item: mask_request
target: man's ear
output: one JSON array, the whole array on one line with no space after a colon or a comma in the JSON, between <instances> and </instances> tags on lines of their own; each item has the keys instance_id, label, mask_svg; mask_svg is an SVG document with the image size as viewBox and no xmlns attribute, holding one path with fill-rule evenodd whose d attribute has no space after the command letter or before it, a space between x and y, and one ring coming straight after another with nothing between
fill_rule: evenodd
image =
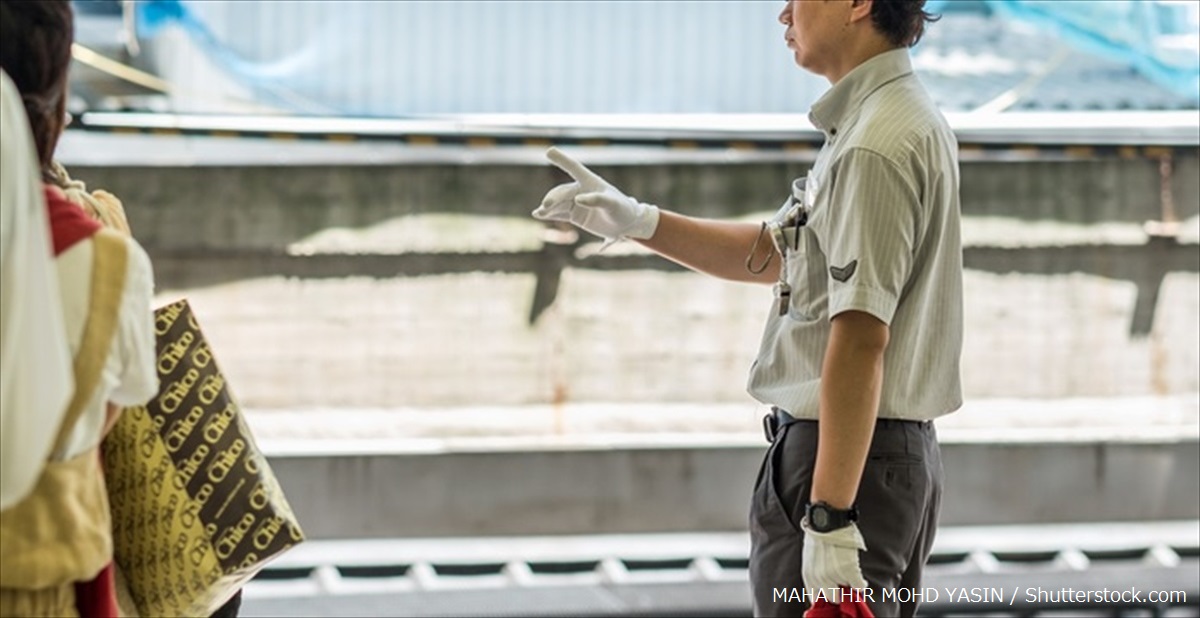
<instances>
[{"instance_id":1,"label":"man's ear","mask_svg":"<svg viewBox=\"0 0 1200 618\"><path fill-rule=\"evenodd\" d=\"M869 19L872 11L874 0L851 0L851 4L849 18L849 22L852 23L865 19Z\"/></svg>"}]
</instances>

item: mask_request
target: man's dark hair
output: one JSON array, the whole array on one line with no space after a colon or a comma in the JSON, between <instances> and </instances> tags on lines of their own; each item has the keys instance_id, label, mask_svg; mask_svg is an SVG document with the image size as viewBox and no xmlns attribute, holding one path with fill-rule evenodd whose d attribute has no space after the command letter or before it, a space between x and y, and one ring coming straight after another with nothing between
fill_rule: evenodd
<instances>
[{"instance_id":1,"label":"man's dark hair","mask_svg":"<svg viewBox=\"0 0 1200 618\"><path fill-rule=\"evenodd\" d=\"M939 20L940 16L924 11L925 0L875 0L872 5L871 18L874 25L895 46L913 47L923 35L926 23Z\"/></svg>"},{"instance_id":2,"label":"man's dark hair","mask_svg":"<svg viewBox=\"0 0 1200 618\"><path fill-rule=\"evenodd\" d=\"M49 168L59 138L65 123L67 90L73 38L73 15L69 0L0 0L0 66L9 76L20 92L31 127L43 171Z\"/></svg>"}]
</instances>

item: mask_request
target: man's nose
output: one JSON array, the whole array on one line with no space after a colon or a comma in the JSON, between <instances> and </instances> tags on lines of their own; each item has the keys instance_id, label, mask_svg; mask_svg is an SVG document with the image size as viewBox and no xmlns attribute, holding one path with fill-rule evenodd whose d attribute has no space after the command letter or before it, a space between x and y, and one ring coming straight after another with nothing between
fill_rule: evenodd
<instances>
[{"instance_id":1,"label":"man's nose","mask_svg":"<svg viewBox=\"0 0 1200 618\"><path fill-rule=\"evenodd\" d=\"M792 2L795 0L788 0L778 16L778 20L783 26L791 26L791 16Z\"/></svg>"}]
</instances>

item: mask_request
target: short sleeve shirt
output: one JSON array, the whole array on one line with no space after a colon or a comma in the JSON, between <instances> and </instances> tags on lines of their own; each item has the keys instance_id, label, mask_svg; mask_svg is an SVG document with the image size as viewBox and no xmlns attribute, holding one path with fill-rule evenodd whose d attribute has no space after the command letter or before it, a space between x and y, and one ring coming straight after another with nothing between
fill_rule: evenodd
<instances>
[{"instance_id":1,"label":"short sleeve shirt","mask_svg":"<svg viewBox=\"0 0 1200 618\"><path fill-rule=\"evenodd\" d=\"M108 401L123 407L145 404L157 393L158 384L152 300L154 284L151 262L142 247L132 238L124 237L128 250L125 285L109 353L102 371L100 382L85 405L85 411L70 433L64 452L52 454L59 459L69 458L96 446L101 440ZM72 246L55 258L68 339L72 352L77 352L81 345L88 316L94 248L94 242L89 238Z\"/></svg>"},{"instance_id":2,"label":"short sleeve shirt","mask_svg":"<svg viewBox=\"0 0 1200 618\"><path fill-rule=\"evenodd\" d=\"M818 419L821 372L833 318L846 311L863 311L889 325L879 418L929 420L956 410L962 401L959 367L962 342L962 263L957 145L954 135L913 71L906 48L878 54L846 75L811 108L809 119L827 138L808 176L794 183L796 200L807 206L808 222L789 231L781 276L791 289L781 316L776 303L769 314L758 356L750 372L748 392L761 402L786 410L798 418Z\"/></svg>"}]
</instances>

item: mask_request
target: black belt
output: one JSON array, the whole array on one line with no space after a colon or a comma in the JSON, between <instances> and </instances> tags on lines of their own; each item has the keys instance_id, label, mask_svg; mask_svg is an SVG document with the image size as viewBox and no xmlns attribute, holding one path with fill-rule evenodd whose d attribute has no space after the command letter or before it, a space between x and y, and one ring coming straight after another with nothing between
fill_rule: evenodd
<instances>
[{"instance_id":1,"label":"black belt","mask_svg":"<svg viewBox=\"0 0 1200 618\"><path fill-rule=\"evenodd\" d=\"M778 435L787 426L800 420L792 416L784 410L777 407L772 407L772 411L764 416L763 421L764 434L766 439L769 443L773 443Z\"/></svg>"},{"instance_id":2,"label":"black belt","mask_svg":"<svg viewBox=\"0 0 1200 618\"><path fill-rule=\"evenodd\" d=\"M786 426L801 420L794 417L784 410L777 407L772 407L772 411L764 416L763 421L764 434L767 441L772 444ZM876 419L876 425L912 424L920 429L927 430L933 426L933 422L927 420L923 421L902 419Z\"/></svg>"}]
</instances>

